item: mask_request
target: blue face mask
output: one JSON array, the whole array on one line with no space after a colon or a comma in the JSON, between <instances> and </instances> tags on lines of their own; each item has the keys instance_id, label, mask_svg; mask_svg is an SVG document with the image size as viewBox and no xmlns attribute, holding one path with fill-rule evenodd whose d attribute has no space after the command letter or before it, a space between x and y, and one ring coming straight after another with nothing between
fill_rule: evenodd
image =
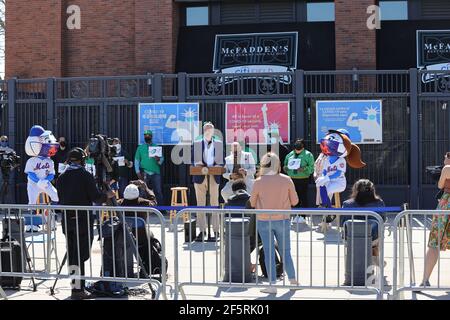
<instances>
[{"instance_id":1,"label":"blue face mask","mask_svg":"<svg viewBox=\"0 0 450 320\"><path fill-rule=\"evenodd\" d=\"M0 147L7 147L8 146L8 142L6 141L1 141L0 143Z\"/></svg>"}]
</instances>

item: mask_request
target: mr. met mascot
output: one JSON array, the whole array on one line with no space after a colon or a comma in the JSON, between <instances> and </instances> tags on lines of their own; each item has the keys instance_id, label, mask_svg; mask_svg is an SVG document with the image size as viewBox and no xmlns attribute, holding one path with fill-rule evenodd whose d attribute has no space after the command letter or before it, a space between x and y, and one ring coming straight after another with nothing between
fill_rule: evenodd
<instances>
[{"instance_id":1,"label":"mr. met mascot","mask_svg":"<svg viewBox=\"0 0 450 320\"><path fill-rule=\"evenodd\" d=\"M59 201L56 188L51 183L55 176L54 162L50 159L57 151L59 146L56 139L51 131L45 130L41 126L35 125L30 130L29 135L25 143L25 150L27 155L31 157L27 162L25 168L25 172L28 177L28 181L27 188L29 204L37 204L39 195L41 193L46 193L54 203Z\"/></svg>"},{"instance_id":2,"label":"mr. met mascot","mask_svg":"<svg viewBox=\"0 0 450 320\"><path fill-rule=\"evenodd\" d=\"M346 188L346 179L345 175L347 163L351 168L363 168L366 164L361 161L361 152L358 146L351 142L348 131L344 129L339 129L337 130L329 130L327 134L320 142L320 148L325 157L323 164L322 174L316 179L316 184L320 189L321 202L323 207L331 207L331 199L334 193L338 193L343 192Z\"/></svg>"}]
</instances>

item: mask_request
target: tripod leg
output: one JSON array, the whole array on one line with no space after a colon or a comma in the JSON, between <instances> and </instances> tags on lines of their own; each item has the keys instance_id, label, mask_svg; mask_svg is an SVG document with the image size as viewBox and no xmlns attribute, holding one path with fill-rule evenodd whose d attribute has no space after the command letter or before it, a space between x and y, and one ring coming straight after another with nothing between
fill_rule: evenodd
<instances>
[{"instance_id":1,"label":"tripod leg","mask_svg":"<svg viewBox=\"0 0 450 320\"><path fill-rule=\"evenodd\" d=\"M57 274L59 275L60 274L65 263L67 259L67 251L64 256L59 269ZM56 286L58 279L59 278L56 278L54 283L51 289L50 290L50 294L53 295L54 295L54 290Z\"/></svg>"}]
</instances>

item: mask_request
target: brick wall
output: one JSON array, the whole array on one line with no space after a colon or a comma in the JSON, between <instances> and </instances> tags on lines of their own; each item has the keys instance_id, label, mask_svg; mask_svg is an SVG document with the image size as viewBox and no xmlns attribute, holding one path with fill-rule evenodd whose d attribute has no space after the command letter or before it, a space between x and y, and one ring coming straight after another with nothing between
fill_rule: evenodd
<instances>
[{"instance_id":1,"label":"brick wall","mask_svg":"<svg viewBox=\"0 0 450 320\"><path fill-rule=\"evenodd\" d=\"M40 77L61 76L62 72L62 50L61 27L62 9L61 0L32 1L24 0L6 1L6 77L19 77L23 78Z\"/></svg>"},{"instance_id":2,"label":"brick wall","mask_svg":"<svg viewBox=\"0 0 450 320\"><path fill-rule=\"evenodd\" d=\"M15 0L7 2L7 12L6 65L6 78L16 76L22 78L60 76L88 76L144 74L148 72L173 72L175 68L176 47L178 30L178 5L171 0L60 0L38 1ZM66 23L68 16L65 9L74 3L81 8L81 30L67 30Z\"/></svg>"},{"instance_id":3,"label":"brick wall","mask_svg":"<svg viewBox=\"0 0 450 320\"><path fill-rule=\"evenodd\" d=\"M335 0L335 13L336 17L335 26L336 50L336 69L339 70L356 68L361 69L376 69L376 34L375 30L369 30L366 23L369 16L366 9L371 5L376 4L377 0L360 0L356 1L346 0Z\"/></svg>"},{"instance_id":4,"label":"brick wall","mask_svg":"<svg viewBox=\"0 0 450 320\"><path fill-rule=\"evenodd\" d=\"M6 77L16 76L24 78L58 76L83 76L144 74L148 72L173 72L175 67L176 51L179 22L179 5L172 0L54 0L38 1L15 0L7 1L6 14L7 27L6 40ZM366 22L369 16L366 12L368 6L374 4L378 0L336 0L336 69L376 69L376 31L367 29ZM81 30L67 30L66 25L67 15L66 10L71 3L81 7Z\"/></svg>"}]
</instances>

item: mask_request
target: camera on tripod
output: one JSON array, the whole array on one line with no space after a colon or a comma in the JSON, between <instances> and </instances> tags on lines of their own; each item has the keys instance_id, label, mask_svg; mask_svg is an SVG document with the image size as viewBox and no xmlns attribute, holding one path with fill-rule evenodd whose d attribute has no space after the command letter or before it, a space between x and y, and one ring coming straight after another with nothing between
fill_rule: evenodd
<instances>
[{"instance_id":1,"label":"camera on tripod","mask_svg":"<svg viewBox=\"0 0 450 320\"><path fill-rule=\"evenodd\" d=\"M112 143L113 139L101 134L93 135L92 136L89 142L89 152L92 158L96 160L100 161L105 158L111 162L113 157L117 156L117 149Z\"/></svg>"},{"instance_id":2,"label":"camera on tripod","mask_svg":"<svg viewBox=\"0 0 450 320\"><path fill-rule=\"evenodd\" d=\"M20 157L13 152L0 151L0 166L2 173L7 172L19 166L20 164Z\"/></svg>"}]
</instances>

